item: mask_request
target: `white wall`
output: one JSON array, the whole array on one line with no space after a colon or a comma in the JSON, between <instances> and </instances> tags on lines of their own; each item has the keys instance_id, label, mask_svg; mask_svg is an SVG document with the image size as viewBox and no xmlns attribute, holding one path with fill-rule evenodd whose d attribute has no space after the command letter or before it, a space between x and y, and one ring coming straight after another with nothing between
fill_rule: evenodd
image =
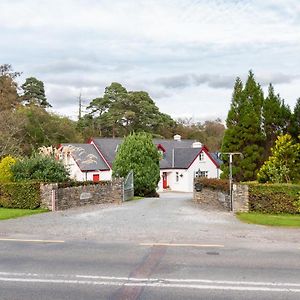
<instances>
[{"instance_id":1,"label":"white wall","mask_svg":"<svg viewBox=\"0 0 300 300\"><path fill-rule=\"evenodd\" d=\"M158 185L158 190L159 192L163 191L163 187L162 176L163 172L167 172L167 177L168 185L172 191L193 192L194 177L196 172L200 169L202 171L208 171L208 178L220 178L220 172L221 172L211 160L205 152L203 152L203 160L200 161L198 156L188 169L172 169L160 170L160 181ZM178 172L179 177L177 182L176 178L176 172Z\"/></svg>"},{"instance_id":2,"label":"white wall","mask_svg":"<svg viewBox=\"0 0 300 300\"><path fill-rule=\"evenodd\" d=\"M68 157L67 159L63 160L63 162L70 172L70 177L75 180L78 181L93 181L93 175L95 174L99 174L100 176L100 181L110 181L112 178L112 170L104 171L98 171L82 172L73 158L74 157Z\"/></svg>"}]
</instances>

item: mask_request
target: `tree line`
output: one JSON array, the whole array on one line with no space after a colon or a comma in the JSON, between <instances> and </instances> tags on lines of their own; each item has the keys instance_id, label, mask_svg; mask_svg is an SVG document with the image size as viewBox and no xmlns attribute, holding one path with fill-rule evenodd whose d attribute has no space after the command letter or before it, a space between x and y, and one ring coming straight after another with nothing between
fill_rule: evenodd
<instances>
[{"instance_id":1,"label":"tree line","mask_svg":"<svg viewBox=\"0 0 300 300\"><path fill-rule=\"evenodd\" d=\"M243 158L236 156L233 163L233 176L236 181L244 181L255 180L258 171L271 154L273 148L278 137L287 134L297 143L299 142L300 126L300 97L297 101L293 111L275 91L272 84L269 85L267 97L264 97L263 91L260 85L256 80L253 72L250 70L245 85L240 78L236 79L234 87L230 109L227 116L226 123L227 127L222 144L221 150L223 153L232 152L242 152ZM227 177L229 172L228 165L228 155L223 155L224 164L223 167L223 178Z\"/></svg>"},{"instance_id":2,"label":"tree line","mask_svg":"<svg viewBox=\"0 0 300 300\"><path fill-rule=\"evenodd\" d=\"M58 114L48 111L51 105L46 97L44 83L35 77L26 78L24 83L19 86L16 80L22 73L14 71L11 65L4 64L0 66L0 158L6 155L23 156L29 156L39 147L71 142L76 143L84 142L91 137L123 137L133 132L149 132L153 137L170 138L179 133L183 138L199 140L206 145L213 151L220 149L222 139L225 128L220 119L199 123L184 119L175 120L165 113L160 112L153 99L144 91L128 91L119 83L114 82L104 89L104 94L90 100L87 113L76 122L67 117L63 117Z\"/></svg>"}]
</instances>

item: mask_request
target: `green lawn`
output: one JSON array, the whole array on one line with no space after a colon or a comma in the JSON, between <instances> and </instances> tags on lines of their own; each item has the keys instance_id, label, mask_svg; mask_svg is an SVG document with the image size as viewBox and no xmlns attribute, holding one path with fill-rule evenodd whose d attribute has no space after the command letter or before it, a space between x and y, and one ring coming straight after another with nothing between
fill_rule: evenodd
<instances>
[{"instance_id":1,"label":"green lawn","mask_svg":"<svg viewBox=\"0 0 300 300\"><path fill-rule=\"evenodd\" d=\"M32 210L28 209L14 209L4 208L0 208L0 220L2 220L14 218L36 214L41 213L49 211L45 209L36 209Z\"/></svg>"},{"instance_id":2,"label":"green lawn","mask_svg":"<svg viewBox=\"0 0 300 300\"><path fill-rule=\"evenodd\" d=\"M297 227L300 227L300 215L282 214L275 215L270 214L254 213L237 213L237 218L244 222L248 223L264 225L275 226Z\"/></svg>"}]
</instances>

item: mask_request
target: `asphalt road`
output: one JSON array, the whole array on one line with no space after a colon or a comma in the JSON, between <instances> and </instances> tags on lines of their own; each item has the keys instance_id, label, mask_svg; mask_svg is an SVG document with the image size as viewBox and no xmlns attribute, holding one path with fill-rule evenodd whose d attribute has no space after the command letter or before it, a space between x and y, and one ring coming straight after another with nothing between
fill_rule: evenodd
<instances>
[{"instance_id":1,"label":"asphalt road","mask_svg":"<svg viewBox=\"0 0 300 300\"><path fill-rule=\"evenodd\" d=\"M148 199L127 203L122 206L92 207L5 221L0 223L0 299L187 299L300 299L300 230L272 228L242 224L229 213L203 210L189 202L190 195L166 194L160 199ZM49 224L53 225L50 231Z\"/></svg>"}]
</instances>

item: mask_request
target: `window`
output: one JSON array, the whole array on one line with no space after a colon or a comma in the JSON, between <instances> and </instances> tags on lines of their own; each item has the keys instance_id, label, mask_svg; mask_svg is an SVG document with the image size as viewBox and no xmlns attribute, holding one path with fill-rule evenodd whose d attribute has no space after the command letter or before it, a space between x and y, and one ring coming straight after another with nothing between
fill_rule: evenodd
<instances>
[{"instance_id":1,"label":"window","mask_svg":"<svg viewBox=\"0 0 300 300\"><path fill-rule=\"evenodd\" d=\"M180 181L179 180L179 174L180 173L176 172L176 182Z\"/></svg>"},{"instance_id":2,"label":"window","mask_svg":"<svg viewBox=\"0 0 300 300\"><path fill-rule=\"evenodd\" d=\"M199 177L208 177L208 171L200 171Z\"/></svg>"},{"instance_id":3,"label":"window","mask_svg":"<svg viewBox=\"0 0 300 300\"><path fill-rule=\"evenodd\" d=\"M199 160L202 161L204 160L204 154L202 151L199 155Z\"/></svg>"},{"instance_id":4,"label":"window","mask_svg":"<svg viewBox=\"0 0 300 300\"><path fill-rule=\"evenodd\" d=\"M208 171L203 171L199 170L195 172L195 177L208 177Z\"/></svg>"}]
</instances>

